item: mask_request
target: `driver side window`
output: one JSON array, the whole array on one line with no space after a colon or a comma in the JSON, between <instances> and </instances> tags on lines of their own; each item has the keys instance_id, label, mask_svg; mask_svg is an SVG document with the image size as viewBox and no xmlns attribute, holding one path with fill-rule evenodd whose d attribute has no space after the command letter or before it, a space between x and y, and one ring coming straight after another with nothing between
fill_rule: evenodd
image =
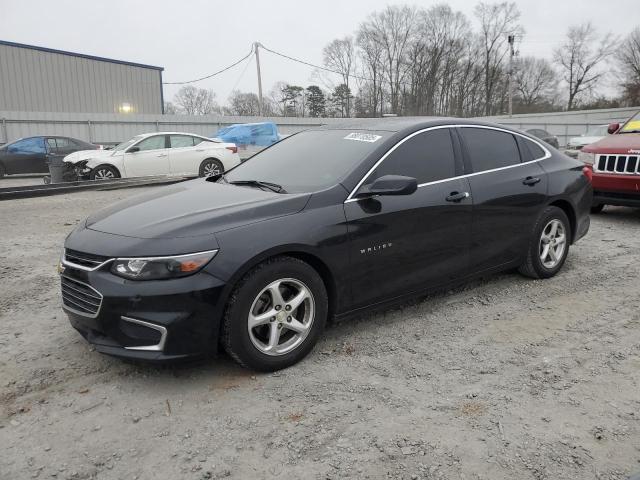
<instances>
[{"instance_id":1,"label":"driver side window","mask_svg":"<svg viewBox=\"0 0 640 480\"><path fill-rule=\"evenodd\" d=\"M400 175L415 178L418 184L422 184L455 177L455 159L450 130L449 128L440 128L418 134L402 143L384 160L369 177L366 183L370 183L385 175Z\"/></svg>"},{"instance_id":2,"label":"driver side window","mask_svg":"<svg viewBox=\"0 0 640 480\"><path fill-rule=\"evenodd\" d=\"M145 139L140 142L136 145L139 149L139 151L146 151L153 150L162 149L166 148L165 143L165 135L156 135L158 136L153 136Z\"/></svg>"}]
</instances>

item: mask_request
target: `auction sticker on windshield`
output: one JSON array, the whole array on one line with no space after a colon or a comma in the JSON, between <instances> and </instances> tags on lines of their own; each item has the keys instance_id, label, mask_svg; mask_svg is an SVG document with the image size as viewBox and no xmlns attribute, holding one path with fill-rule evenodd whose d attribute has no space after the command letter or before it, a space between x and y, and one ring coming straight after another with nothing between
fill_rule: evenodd
<instances>
[{"instance_id":1,"label":"auction sticker on windshield","mask_svg":"<svg viewBox=\"0 0 640 480\"><path fill-rule=\"evenodd\" d=\"M383 138L381 136L373 134L361 133L351 133L345 137L343 138L347 140L352 140L372 143L375 142L381 138Z\"/></svg>"}]
</instances>

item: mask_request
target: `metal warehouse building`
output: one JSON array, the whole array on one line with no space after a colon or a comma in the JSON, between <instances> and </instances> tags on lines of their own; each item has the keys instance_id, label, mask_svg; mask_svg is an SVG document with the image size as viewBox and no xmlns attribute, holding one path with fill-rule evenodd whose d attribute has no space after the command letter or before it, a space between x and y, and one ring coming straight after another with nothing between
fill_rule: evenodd
<instances>
[{"instance_id":1,"label":"metal warehouse building","mask_svg":"<svg viewBox=\"0 0 640 480\"><path fill-rule=\"evenodd\" d=\"M0 40L0 111L31 112L112 113L163 114L162 72L164 68L21 44Z\"/></svg>"}]
</instances>

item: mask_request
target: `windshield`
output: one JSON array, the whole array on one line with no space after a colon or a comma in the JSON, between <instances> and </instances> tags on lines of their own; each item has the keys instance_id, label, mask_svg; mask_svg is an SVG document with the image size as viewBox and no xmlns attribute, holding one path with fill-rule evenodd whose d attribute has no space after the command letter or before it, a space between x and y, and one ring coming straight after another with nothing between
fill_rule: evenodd
<instances>
[{"instance_id":1,"label":"windshield","mask_svg":"<svg viewBox=\"0 0 640 480\"><path fill-rule=\"evenodd\" d=\"M143 136L136 136L131 139L125 142L119 144L112 150L115 152L126 150L130 146L143 138Z\"/></svg>"},{"instance_id":2,"label":"windshield","mask_svg":"<svg viewBox=\"0 0 640 480\"><path fill-rule=\"evenodd\" d=\"M619 133L636 133L640 132L640 112L638 112L621 128Z\"/></svg>"},{"instance_id":3,"label":"windshield","mask_svg":"<svg viewBox=\"0 0 640 480\"><path fill-rule=\"evenodd\" d=\"M344 130L309 130L294 135L257 154L225 175L225 179L229 182L256 180L280 185L289 193L313 192L335 185L362 160L392 134L391 132L356 132Z\"/></svg>"}]
</instances>

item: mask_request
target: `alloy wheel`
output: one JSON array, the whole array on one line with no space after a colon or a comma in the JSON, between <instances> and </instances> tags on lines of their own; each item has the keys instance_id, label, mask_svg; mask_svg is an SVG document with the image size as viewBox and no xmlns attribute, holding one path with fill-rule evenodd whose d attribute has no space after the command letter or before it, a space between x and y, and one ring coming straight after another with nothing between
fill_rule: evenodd
<instances>
[{"instance_id":1,"label":"alloy wheel","mask_svg":"<svg viewBox=\"0 0 640 480\"><path fill-rule=\"evenodd\" d=\"M562 261L566 246L567 238L565 228L562 222L555 218L547 223L542 232L539 244L539 254L542 265L548 269L553 269Z\"/></svg>"},{"instance_id":2,"label":"alloy wheel","mask_svg":"<svg viewBox=\"0 0 640 480\"><path fill-rule=\"evenodd\" d=\"M113 171L112 171L108 169L98 169L95 173L94 178L97 180L105 180L114 179L115 177Z\"/></svg>"},{"instance_id":3,"label":"alloy wheel","mask_svg":"<svg viewBox=\"0 0 640 480\"><path fill-rule=\"evenodd\" d=\"M204 176L207 177L221 174L222 173L220 167L214 162L210 162L206 164L205 164L203 168Z\"/></svg>"},{"instance_id":4,"label":"alloy wheel","mask_svg":"<svg viewBox=\"0 0 640 480\"><path fill-rule=\"evenodd\" d=\"M275 356L287 354L301 345L311 330L315 315L315 301L310 289L302 282L293 278L283 278L275 281L266 286L256 297L252 304L248 314L247 325L251 342L261 352L268 355Z\"/></svg>"}]
</instances>

